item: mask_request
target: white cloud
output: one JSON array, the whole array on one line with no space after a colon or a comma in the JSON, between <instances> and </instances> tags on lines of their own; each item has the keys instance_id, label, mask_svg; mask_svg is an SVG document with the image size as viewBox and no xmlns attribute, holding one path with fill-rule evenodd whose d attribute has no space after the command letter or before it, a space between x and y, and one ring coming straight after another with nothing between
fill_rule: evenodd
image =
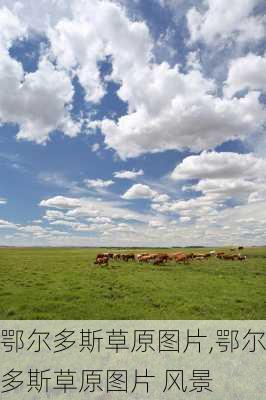
<instances>
[{"instance_id":1,"label":"white cloud","mask_svg":"<svg viewBox=\"0 0 266 400\"><path fill-rule=\"evenodd\" d=\"M64 213L62 211L52 210L47 210L45 215L44 218L44 219L51 220L62 218L64 217Z\"/></svg>"},{"instance_id":2,"label":"white cloud","mask_svg":"<svg viewBox=\"0 0 266 400\"><path fill-rule=\"evenodd\" d=\"M208 152L204 151L199 155L188 156L179 164L178 164L170 176L175 180L198 179L215 179L250 178L256 178L260 176L266 175L266 160L257 157L253 154L241 154L230 152L214 152L216 151Z\"/></svg>"},{"instance_id":3,"label":"white cloud","mask_svg":"<svg viewBox=\"0 0 266 400\"><path fill-rule=\"evenodd\" d=\"M129 188L122 196L122 198L127 200L140 199L153 199L154 197L157 193L153 190L147 185L139 184L135 184Z\"/></svg>"},{"instance_id":4,"label":"white cloud","mask_svg":"<svg viewBox=\"0 0 266 400\"><path fill-rule=\"evenodd\" d=\"M143 22L131 21L128 19L124 10L121 6L113 2L96 0L89 2L82 0L73 2L73 18L65 19L61 20L54 28L49 30L49 38L51 42L52 51L61 66L65 68L70 69L78 76L79 80L86 92L86 100L98 103L105 94L105 86L100 77L100 72L97 63L105 59L108 55L112 55L113 69L112 78L120 81L121 77L121 72L129 75L134 65L142 66L150 56L151 42L147 26Z\"/></svg>"},{"instance_id":5,"label":"white cloud","mask_svg":"<svg viewBox=\"0 0 266 400\"><path fill-rule=\"evenodd\" d=\"M100 144L98 143L94 143L91 147L91 151L93 152L97 152L100 148Z\"/></svg>"},{"instance_id":6,"label":"white cloud","mask_svg":"<svg viewBox=\"0 0 266 400\"><path fill-rule=\"evenodd\" d=\"M137 171L136 170L128 171L126 170L114 172L113 176L116 178L121 179L126 179L133 180L140 176L142 176L144 175L144 171L141 169Z\"/></svg>"},{"instance_id":7,"label":"white cloud","mask_svg":"<svg viewBox=\"0 0 266 400\"><path fill-rule=\"evenodd\" d=\"M161 203L166 202L170 200L170 197L166 194L161 194L157 193L153 198L153 201L159 203Z\"/></svg>"},{"instance_id":8,"label":"white cloud","mask_svg":"<svg viewBox=\"0 0 266 400\"><path fill-rule=\"evenodd\" d=\"M3 48L10 48L14 40L22 38L26 33L26 29L25 25L21 23L17 16L12 13L7 7L2 7L4 8L0 8L0 25L1 29L0 36L0 46L3 46Z\"/></svg>"},{"instance_id":9,"label":"white cloud","mask_svg":"<svg viewBox=\"0 0 266 400\"><path fill-rule=\"evenodd\" d=\"M235 59L230 63L230 65L227 79L225 83L224 91L226 95L230 97L240 90L259 90L266 91L266 56L260 56L250 53L248 55Z\"/></svg>"},{"instance_id":10,"label":"white cloud","mask_svg":"<svg viewBox=\"0 0 266 400\"><path fill-rule=\"evenodd\" d=\"M48 139L51 132L57 129L61 130L67 135L72 137L77 135L80 128L79 124L72 121L67 106L71 103L73 95L73 88L69 77L63 71L57 71L53 65L48 60L44 58L40 61L38 70L36 72L25 74L21 64L10 57L6 51L2 51L0 62L0 84L1 88L0 97L0 120L3 122L15 123L19 124L18 138L34 141L38 143L44 143Z\"/></svg>"},{"instance_id":11,"label":"white cloud","mask_svg":"<svg viewBox=\"0 0 266 400\"><path fill-rule=\"evenodd\" d=\"M143 222L149 219L151 217L147 214L143 214L135 211L129 210L128 208L122 207L122 202L103 201L98 199L92 198L72 198L61 196L56 196L46 200L42 200L39 205L43 207L55 208L61 210L68 210L65 215L64 219L68 217L82 218L86 218L105 217L113 219L117 219L134 220L138 221Z\"/></svg>"},{"instance_id":12,"label":"white cloud","mask_svg":"<svg viewBox=\"0 0 266 400\"><path fill-rule=\"evenodd\" d=\"M116 81L120 86L117 94L128 106L128 113L115 120L107 118L96 123L102 130L107 147L114 149L121 158L135 157L148 152L157 152L173 149L181 150L187 148L197 151L214 147L229 139L242 138L260 129L266 117L258 92L251 92L241 99L230 99L217 96L217 88L213 80L206 78L194 62L187 74L181 72L178 66L170 67L168 63L156 64L153 53L154 42L146 23L142 21L131 20L122 6L114 2L96 0L89 2L82 0L74 0L65 18L59 18L58 22L50 24L48 34L51 45L50 53L57 63L57 69L47 60L42 60L36 73L25 75L20 64L8 56L2 69L3 81L9 88L9 98L0 100L0 118L6 121L18 123L20 127L19 137L42 143L46 141L53 130L60 129L70 136L78 135L81 126L72 120L69 111L73 97L73 90L69 76L77 76L84 89L87 101L96 103L101 101L105 93L106 82L101 79L99 63L108 57L112 64L112 72L106 80ZM246 0L242 11L233 5L232 13L239 16L248 14L253 7L250 0ZM216 9L214 0L210 4L210 10ZM17 14L24 18L25 14L16 10ZM10 70L9 79L3 71ZM18 111L15 115L13 110L15 104ZM58 1L55 7L60 9ZM46 92L41 83L46 86ZM20 88L20 81L24 82Z\"/></svg>"},{"instance_id":13,"label":"white cloud","mask_svg":"<svg viewBox=\"0 0 266 400\"><path fill-rule=\"evenodd\" d=\"M0 219L0 229L17 229L17 225L8 221Z\"/></svg>"},{"instance_id":14,"label":"white cloud","mask_svg":"<svg viewBox=\"0 0 266 400\"><path fill-rule=\"evenodd\" d=\"M72 15L71 6L74 2L71 0L20 0L16 1L12 0L0 0L0 7L6 7L19 17L30 29L41 33L45 32L49 26L54 26L58 21Z\"/></svg>"},{"instance_id":15,"label":"white cloud","mask_svg":"<svg viewBox=\"0 0 266 400\"><path fill-rule=\"evenodd\" d=\"M208 7L202 7L200 11L195 7L192 7L187 14L187 20L191 41L203 40L207 43L216 45L218 41L223 41L236 40L240 42L251 41L262 39L265 34L265 18L262 16L257 16L253 15L254 7L261 1L257 0L244 0L240 1L220 0L207 0L204 5Z\"/></svg>"},{"instance_id":16,"label":"white cloud","mask_svg":"<svg viewBox=\"0 0 266 400\"><path fill-rule=\"evenodd\" d=\"M80 129L80 124L72 120L70 113L71 104L74 92L70 78L65 72L57 70L53 64L44 56L40 59L38 68L35 72L29 73L24 72L22 64L11 57L8 51L14 40L24 37L27 33L24 23L19 20L11 11L3 7L0 11L0 24L1 28L0 39L0 49L1 53L0 64L0 122L19 124L18 138L34 141L38 143L44 143L48 139L51 132L57 129L62 131L67 135L72 137L77 135Z\"/></svg>"},{"instance_id":17,"label":"white cloud","mask_svg":"<svg viewBox=\"0 0 266 400\"><path fill-rule=\"evenodd\" d=\"M76 207L81 206L82 203L80 199L74 198L70 198L62 196L56 196L54 197L46 200L42 200L40 203L40 206L45 207L52 207L62 209L71 209Z\"/></svg>"},{"instance_id":18,"label":"white cloud","mask_svg":"<svg viewBox=\"0 0 266 400\"><path fill-rule=\"evenodd\" d=\"M3 198L0 198L0 205L3 205L7 203L7 200Z\"/></svg>"},{"instance_id":19,"label":"white cloud","mask_svg":"<svg viewBox=\"0 0 266 400\"><path fill-rule=\"evenodd\" d=\"M136 157L147 152L156 152L174 149L181 150L187 148L197 151L214 147L228 140L238 138L243 139L252 132L258 131L266 118L266 114L263 106L259 101L259 92L250 92L244 97L239 99L235 98L231 99L220 98L210 92L214 89L213 82L203 78L200 71L191 70L186 74L180 73L176 68L172 69L165 63L159 66L154 66L141 71L137 71L135 75L137 79L136 83L131 79L122 86L119 92L120 96L127 85L126 98L132 110L128 115L120 117L117 123L111 120L105 119L101 124L106 144L117 151L121 158Z\"/></svg>"},{"instance_id":20,"label":"white cloud","mask_svg":"<svg viewBox=\"0 0 266 400\"><path fill-rule=\"evenodd\" d=\"M205 195L210 194L215 194L218 196L215 198L221 198L223 199L235 197L235 198L240 199L244 195L249 195L249 194L257 191L261 187L262 189L265 185L265 183L260 185L256 182L254 182L239 178L237 179L233 179L227 178L229 179L204 179L199 181L199 183L191 187L195 190L199 191L205 194Z\"/></svg>"},{"instance_id":21,"label":"white cloud","mask_svg":"<svg viewBox=\"0 0 266 400\"><path fill-rule=\"evenodd\" d=\"M114 149L121 158L134 157L147 152L156 152L174 149L190 148L197 150L213 147L229 139L246 137L250 132L258 130L265 115L263 108L258 99L259 93L250 93L242 99L224 99L216 96L216 87L213 81L204 77L197 67L192 68L185 74L180 72L178 66L172 68L165 62L157 65L152 56L153 40L145 23L130 20L126 15L124 9L117 4L95 0L93 4L83 1L75 2L73 8L73 18L63 21L50 31L52 50L63 67L75 73L79 76L83 67L86 71L85 81L81 82L85 89L90 101L100 101L104 93L104 83L100 81L97 63L108 55L112 57L112 72L109 78L118 82L121 86L117 93L120 98L128 104L128 113L117 120L105 119L96 123L102 130L107 146Z\"/></svg>"},{"instance_id":22,"label":"white cloud","mask_svg":"<svg viewBox=\"0 0 266 400\"><path fill-rule=\"evenodd\" d=\"M191 218L189 217L180 217L180 221L184 223L186 222L190 222L191 220Z\"/></svg>"},{"instance_id":23,"label":"white cloud","mask_svg":"<svg viewBox=\"0 0 266 400\"><path fill-rule=\"evenodd\" d=\"M95 179L88 179L84 180L84 184L85 183L87 187L97 189L102 189L110 186L114 184L114 181L110 180Z\"/></svg>"}]
</instances>

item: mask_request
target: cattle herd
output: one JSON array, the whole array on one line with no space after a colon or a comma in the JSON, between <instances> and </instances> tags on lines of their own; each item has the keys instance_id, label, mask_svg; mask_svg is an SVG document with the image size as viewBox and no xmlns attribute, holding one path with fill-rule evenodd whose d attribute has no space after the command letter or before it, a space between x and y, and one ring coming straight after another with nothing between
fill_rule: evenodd
<instances>
[{"instance_id":1,"label":"cattle herd","mask_svg":"<svg viewBox=\"0 0 266 400\"><path fill-rule=\"evenodd\" d=\"M97 254L94 264L101 265L108 265L109 261L135 261L141 264L144 263L151 263L154 265L162 265L169 262L182 263L186 264L193 260L200 260L202 261L211 257L224 260L237 260L244 261L248 258L239 252L244 247L239 247L236 249L230 249L231 251L238 250L238 253L227 253L223 251L218 252L214 250L204 253L186 253L182 252L170 253L142 253L138 254L130 253L125 254L121 253L105 253Z\"/></svg>"}]
</instances>

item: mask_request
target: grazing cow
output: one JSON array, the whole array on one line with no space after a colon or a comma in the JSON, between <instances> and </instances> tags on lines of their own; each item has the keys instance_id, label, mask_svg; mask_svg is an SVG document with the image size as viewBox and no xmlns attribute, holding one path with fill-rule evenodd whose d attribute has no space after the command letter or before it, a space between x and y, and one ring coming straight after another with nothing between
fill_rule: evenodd
<instances>
[{"instance_id":1,"label":"grazing cow","mask_svg":"<svg viewBox=\"0 0 266 400\"><path fill-rule=\"evenodd\" d=\"M155 265L159 265L168 261L169 257L168 254L160 254L160 253L156 256L158 257L155 257L153 264Z\"/></svg>"},{"instance_id":2,"label":"grazing cow","mask_svg":"<svg viewBox=\"0 0 266 400\"><path fill-rule=\"evenodd\" d=\"M139 253L141 254L136 254L135 256L135 260L139 262L139 259L144 256L149 256L149 253Z\"/></svg>"},{"instance_id":3,"label":"grazing cow","mask_svg":"<svg viewBox=\"0 0 266 400\"><path fill-rule=\"evenodd\" d=\"M176 255L175 260L177 262L184 262L182 263L187 264L189 261L187 255L183 253L183 254Z\"/></svg>"},{"instance_id":4,"label":"grazing cow","mask_svg":"<svg viewBox=\"0 0 266 400\"><path fill-rule=\"evenodd\" d=\"M223 255L222 259L227 260L236 260L238 259L238 255L236 254L228 255L224 254L226 255Z\"/></svg>"},{"instance_id":5,"label":"grazing cow","mask_svg":"<svg viewBox=\"0 0 266 400\"><path fill-rule=\"evenodd\" d=\"M193 259L194 255L194 253L191 253L187 254L187 259Z\"/></svg>"},{"instance_id":6,"label":"grazing cow","mask_svg":"<svg viewBox=\"0 0 266 400\"><path fill-rule=\"evenodd\" d=\"M114 254L113 259L116 260L120 260L121 256L121 254Z\"/></svg>"},{"instance_id":7,"label":"grazing cow","mask_svg":"<svg viewBox=\"0 0 266 400\"><path fill-rule=\"evenodd\" d=\"M133 254L122 254L121 256L122 260L128 262L129 260L133 260L134 262L135 258L135 255Z\"/></svg>"},{"instance_id":8,"label":"grazing cow","mask_svg":"<svg viewBox=\"0 0 266 400\"><path fill-rule=\"evenodd\" d=\"M153 265L160 265L164 263L165 261L164 257L159 257L161 256L157 257L156 257L153 262Z\"/></svg>"},{"instance_id":9,"label":"grazing cow","mask_svg":"<svg viewBox=\"0 0 266 400\"><path fill-rule=\"evenodd\" d=\"M95 262L94 263L94 264L101 265L108 265L108 260L110 259L106 256L102 256L104 257L97 257Z\"/></svg>"},{"instance_id":10,"label":"grazing cow","mask_svg":"<svg viewBox=\"0 0 266 400\"><path fill-rule=\"evenodd\" d=\"M218 252L216 255L216 257L221 259L221 257L222 259L225 254L225 252Z\"/></svg>"},{"instance_id":11,"label":"grazing cow","mask_svg":"<svg viewBox=\"0 0 266 400\"><path fill-rule=\"evenodd\" d=\"M243 246L239 246L238 249L239 250L243 250L245 248Z\"/></svg>"},{"instance_id":12,"label":"grazing cow","mask_svg":"<svg viewBox=\"0 0 266 400\"><path fill-rule=\"evenodd\" d=\"M148 255L144 255L139 257L138 260L140 262L151 262L155 260L158 256L158 254L150 254Z\"/></svg>"},{"instance_id":13,"label":"grazing cow","mask_svg":"<svg viewBox=\"0 0 266 400\"><path fill-rule=\"evenodd\" d=\"M194 253L193 256L193 258L198 258L196 259L202 258L206 258L210 256L209 253L204 254L206 253Z\"/></svg>"},{"instance_id":14,"label":"grazing cow","mask_svg":"<svg viewBox=\"0 0 266 400\"><path fill-rule=\"evenodd\" d=\"M148 255L138 255L137 258L139 263L148 262L150 258L150 256Z\"/></svg>"},{"instance_id":15,"label":"grazing cow","mask_svg":"<svg viewBox=\"0 0 266 400\"><path fill-rule=\"evenodd\" d=\"M176 253L172 253L168 255L169 260L175 260L175 257L181 255L185 254L182 252L178 252Z\"/></svg>"},{"instance_id":16,"label":"grazing cow","mask_svg":"<svg viewBox=\"0 0 266 400\"><path fill-rule=\"evenodd\" d=\"M169 255L165 253L158 253L156 258L159 257L165 262L169 260Z\"/></svg>"},{"instance_id":17,"label":"grazing cow","mask_svg":"<svg viewBox=\"0 0 266 400\"><path fill-rule=\"evenodd\" d=\"M242 261L246 261L247 260L247 256L243 255L238 254L240 255L238 255L238 260Z\"/></svg>"}]
</instances>

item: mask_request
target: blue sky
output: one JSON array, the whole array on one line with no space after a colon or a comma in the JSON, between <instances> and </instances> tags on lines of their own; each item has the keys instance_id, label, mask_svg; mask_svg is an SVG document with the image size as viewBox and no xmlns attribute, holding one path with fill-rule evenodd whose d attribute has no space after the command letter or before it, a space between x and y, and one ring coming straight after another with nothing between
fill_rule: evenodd
<instances>
[{"instance_id":1,"label":"blue sky","mask_svg":"<svg viewBox=\"0 0 266 400\"><path fill-rule=\"evenodd\" d=\"M171 246L197 244L207 245L266 244L266 188L265 93L266 89L265 8L261 0L238 1L198 0L100 1L39 1L24 0L16 3L8 0L0 0L0 180L0 245L126 245Z\"/></svg>"}]
</instances>

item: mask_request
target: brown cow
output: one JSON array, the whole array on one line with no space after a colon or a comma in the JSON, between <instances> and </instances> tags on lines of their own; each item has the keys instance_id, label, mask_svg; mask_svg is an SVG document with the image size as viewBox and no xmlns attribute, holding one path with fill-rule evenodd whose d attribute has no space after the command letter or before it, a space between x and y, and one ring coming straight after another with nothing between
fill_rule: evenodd
<instances>
[{"instance_id":1,"label":"brown cow","mask_svg":"<svg viewBox=\"0 0 266 400\"><path fill-rule=\"evenodd\" d=\"M222 256L222 259L227 260L236 260L238 259L238 255L236 254L229 255L227 254L226 256L226 254Z\"/></svg>"},{"instance_id":2,"label":"brown cow","mask_svg":"<svg viewBox=\"0 0 266 400\"><path fill-rule=\"evenodd\" d=\"M182 262L186 264L189 262L188 259L187 255L183 253L184 254L180 254L175 257L175 261L178 262Z\"/></svg>"},{"instance_id":3,"label":"brown cow","mask_svg":"<svg viewBox=\"0 0 266 400\"><path fill-rule=\"evenodd\" d=\"M138 256L138 261L141 262L151 262L155 260L158 256L159 255L155 253L153 254L144 255L139 257Z\"/></svg>"},{"instance_id":4,"label":"brown cow","mask_svg":"<svg viewBox=\"0 0 266 400\"><path fill-rule=\"evenodd\" d=\"M135 255L133 254L122 254L121 256L122 260L128 262L129 260L133 260L134 262L135 258Z\"/></svg>"},{"instance_id":5,"label":"brown cow","mask_svg":"<svg viewBox=\"0 0 266 400\"><path fill-rule=\"evenodd\" d=\"M216 257L220 259L224 257L223 256L226 254L223 252L218 252L216 255Z\"/></svg>"},{"instance_id":6,"label":"brown cow","mask_svg":"<svg viewBox=\"0 0 266 400\"><path fill-rule=\"evenodd\" d=\"M104 257L100 257L96 258L96 262L95 260L94 264L101 265L108 265L108 260L110 259L106 256L102 256Z\"/></svg>"},{"instance_id":7,"label":"brown cow","mask_svg":"<svg viewBox=\"0 0 266 400\"><path fill-rule=\"evenodd\" d=\"M159 256L160 257L156 257L153 262L153 265L160 265L164 263L165 262L164 258Z\"/></svg>"}]
</instances>

